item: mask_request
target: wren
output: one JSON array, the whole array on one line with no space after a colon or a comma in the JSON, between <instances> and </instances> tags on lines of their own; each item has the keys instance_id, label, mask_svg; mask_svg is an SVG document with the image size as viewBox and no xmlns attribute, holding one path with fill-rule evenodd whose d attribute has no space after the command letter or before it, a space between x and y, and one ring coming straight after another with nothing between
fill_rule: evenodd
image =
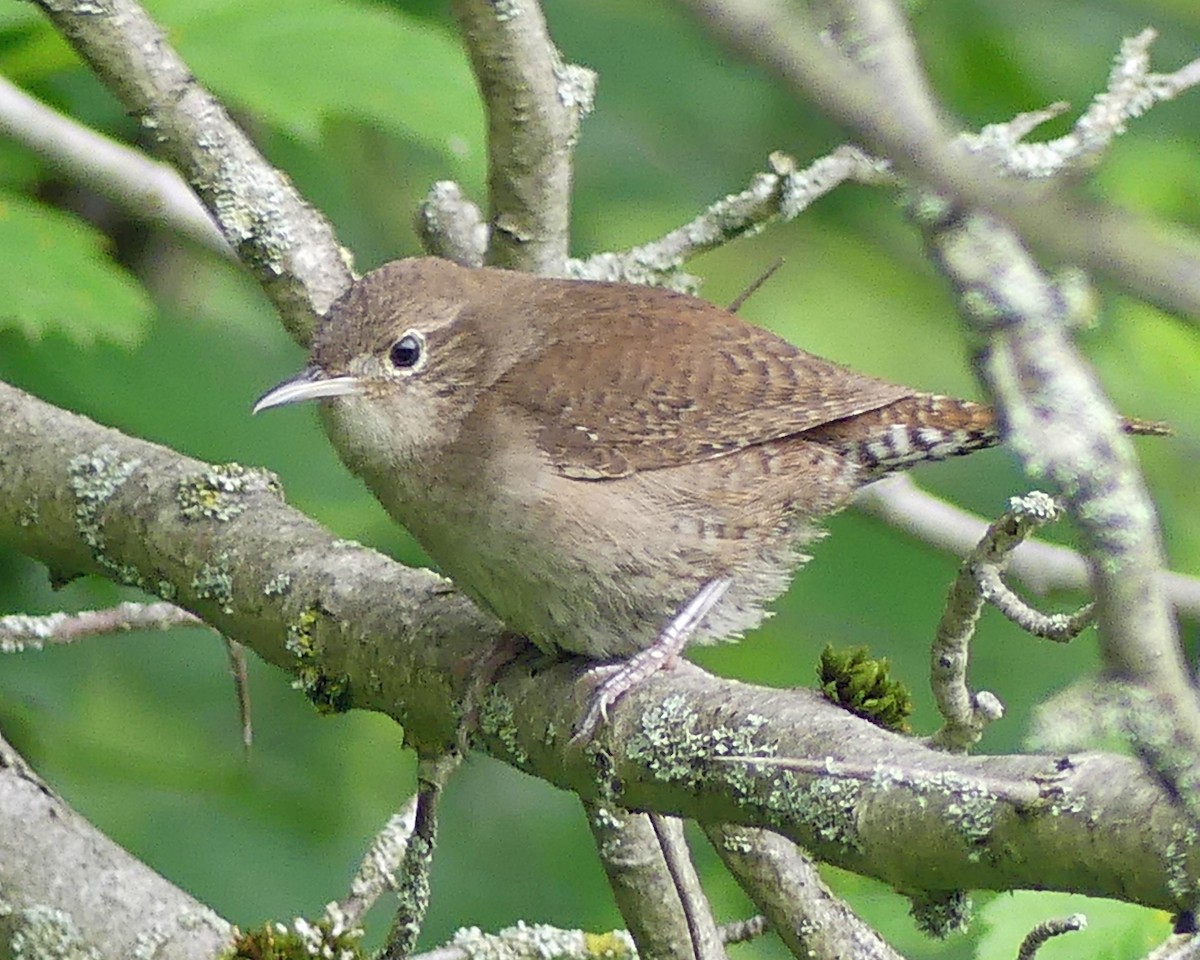
<instances>
[{"instance_id":1,"label":"wren","mask_svg":"<svg viewBox=\"0 0 1200 960\"><path fill-rule=\"evenodd\" d=\"M394 261L362 277L331 309L317 332L307 368L264 394L254 411L319 397L326 429L341 458L465 593L540 648L627 662L599 685L581 732L590 732L618 697L690 643L738 637L764 620L766 605L784 591L810 544L822 536L819 520L844 507L858 488L890 472L997 444L997 418L989 406L888 383L814 356L706 301L660 289L612 283L550 279L493 269L471 269L429 258ZM1163 432L1154 424L1129 421L1130 432Z\"/></svg>"}]
</instances>

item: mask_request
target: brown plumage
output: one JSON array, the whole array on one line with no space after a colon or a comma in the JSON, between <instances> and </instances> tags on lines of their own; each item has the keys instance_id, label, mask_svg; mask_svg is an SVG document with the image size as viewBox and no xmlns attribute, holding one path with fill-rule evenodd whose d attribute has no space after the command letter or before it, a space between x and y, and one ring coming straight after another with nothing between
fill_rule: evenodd
<instances>
[{"instance_id":1,"label":"brown plumage","mask_svg":"<svg viewBox=\"0 0 1200 960\"><path fill-rule=\"evenodd\" d=\"M892 470L993 445L999 438L993 413L987 406L900 387L815 357L705 301L657 289L539 278L424 259L393 262L365 276L332 310L319 331L307 372L264 396L259 407L319 396L331 438L347 464L463 590L537 644L599 657L626 656L653 645L664 626L708 583L729 585L694 634L701 642L735 636L761 622L766 604L785 589L808 544L820 537L819 520L845 505L858 487Z\"/></svg>"}]
</instances>

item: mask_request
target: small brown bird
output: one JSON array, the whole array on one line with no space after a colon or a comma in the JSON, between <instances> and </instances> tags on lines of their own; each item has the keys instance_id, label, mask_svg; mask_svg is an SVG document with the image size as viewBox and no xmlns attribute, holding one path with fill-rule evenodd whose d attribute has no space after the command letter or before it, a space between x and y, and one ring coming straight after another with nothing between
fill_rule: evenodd
<instances>
[{"instance_id":1,"label":"small brown bird","mask_svg":"<svg viewBox=\"0 0 1200 960\"><path fill-rule=\"evenodd\" d=\"M344 461L463 591L538 646L627 662L600 685L580 732L589 732L620 695L690 643L737 637L763 621L766 605L784 591L825 517L843 507L859 487L892 471L994 445L1000 439L995 414L988 406L887 383L814 356L706 301L656 288L544 278L492 269L468 269L434 258L391 262L363 277L329 312L317 334L307 369L264 394L254 410L320 397L327 431ZM1163 432L1157 425L1130 421L1130 432Z\"/></svg>"}]
</instances>

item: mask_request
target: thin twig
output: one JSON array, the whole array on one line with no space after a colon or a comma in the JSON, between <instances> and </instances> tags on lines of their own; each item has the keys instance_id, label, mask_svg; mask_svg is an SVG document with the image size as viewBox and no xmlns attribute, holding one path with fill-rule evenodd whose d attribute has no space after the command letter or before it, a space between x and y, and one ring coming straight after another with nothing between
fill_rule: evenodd
<instances>
[{"instance_id":1,"label":"thin twig","mask_svg":"<svg viewBox=\"0 0 1200 960\"><path fill-rule=\"evenodd\" d=\"M430 874L437 840L439 800L445 783L461 761L459 753L448 753L419 760L418 787L412 830L405 848L396 887L398 906L380 960L407 960L412 954L423 925L430 898Z\"/></svg>"},{"instance_id":2,"label":"thin twig","mask_svg":"<svg viewBox=\"0 0 1200 960\"><path fill-rule=\"evenodd\" d=\"M0 133L30 148L65 175L117 203L133 215L176 231L231 259L233 252L202 204L173 167L151 160L142 151L121 144L65 116L0 76Z\"/></svg>"},{"instance_id":3,"label":"thin twig","mask_svg":"<svg viewBox=\"0 0 1200 960\"><path fill-rule=\"evenodd\" d=\"M396 874L404 860L408 845L415 828L418 797L415 793L401 810L392 815L373 839L352 880L348 894L337 906L352 926L358 924L383 893L398 886Z\"/></svg>"},{"instance_id":4,"label":"thin twig","mask_svg":"<svg viewBox=\"0 0 1200 960\"><path fill-rule=\"evenodd\" d=\"M806 102L816 100L828 114L861 136L869 149L892 160L900 171L951 194L964 205L1004 211L1006 217L1056 258L1109 278L1142 298L1185 316L1200 317L1200 244L1175 232L1169 234L1123 211L1070 196L1044 183L1037 185L997 176L991 166L953 143L949 130L932 131L913 120L912 113L872 76L822 40L822 33L803 5L791 5L779 0L678 0L716 36L754 62L777 74L789 89ZM1194 84L1198 69L1192 63L1178 72L1180 85Z\"/></svg>"},{"instance_id":5,"label":"thin twig","mask_svg":"<svg viewBox=\"0 0 1200 960\"><path fill-rule=\"evenodd\" d=\"M17 614L0 617L0 654L40 649L47 644L66 644L92 637L138 630L164 630L179 627L208 627L206 623L186 610L166 602L143 603L126 602L111 608L70 613L58 612L45 615L29 615Z\"/></svg>"},{"instance_id":6,"label":"thin twig","mask_svg":"<svg viewBox=\"0 0 1200 960\"><path fill-rule=\"evenodd\" d=\"M988 521L919 488L908 475L895 475L872 484L860 491L855 501L857 507L923 542L961 557L967 557L987 531ZM1086 560L1077 552L1066 547L1029 539L1017 546L1010 558L1009 573L1035 593L1044 594L1059 590L1090 590ZM1200 620L1200 579L1169 571L1162 571L1157 576L1178 613L1193 620Z\"/></svg>"},{"instance_id":7,"label":"thin twig","mask_svg":"<svg viewBox=\"0 0 1200 960\"><path fill-rule=\"evenodd\" d=\"M1058 518L1059 510L1053 499L1037 491L1010 501L1009 509L989 527L982 540L963 563L948 596L931 651L931 686L945 725L930 739L933 746L950 751L963 751L979 740L985 726L1003 715L998 699L986 692L972 693L967 683L969 643L985 603L998 601L1009 618L1031 633L1063 640L1069 630L1079 631L1090 622L1090 616L1067 618L1060 624L1023 603L1003 583L1002 576L1012 551L1037 528Z\"/></svg>"},{"instance_id":8,"label":"thin twig","mask_svg":"<svg viewBox=\"0 0 1200 960\"><path fill-rule=\"evenodd\" d=\"M1039 923L1023 940L1018 951L1017 960L1032 960L1043 945L1052 938L1060 935L1085 929L1087 924L1086 916L1080 913L1076 913L1067 917L1051 919Z\"/></svg>"},{"instance_id":9,"label":"thin twig","mask_svg":"<svg viewBox=\"0 0 1200 960\"><path fill-rule=\"evenodd\" d=\"M686 922L695 960L720 960L726 956L712 916L711 908L704 894L691 859L684 834L682 821L656 813L648 815L665 863L678 895Z\"/></svg>"}]
</instances>

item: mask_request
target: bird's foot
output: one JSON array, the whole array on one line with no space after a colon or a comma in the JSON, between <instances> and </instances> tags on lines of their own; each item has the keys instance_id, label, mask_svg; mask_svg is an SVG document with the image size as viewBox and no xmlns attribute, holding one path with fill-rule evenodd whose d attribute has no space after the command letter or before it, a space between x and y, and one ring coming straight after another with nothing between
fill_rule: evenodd
<instances>
[{"instance_id":1,"label":"bird's foot","mask_svg":"<svg viewBox=\"0 0 1200 960\"><path fill-rule=\"evenodd\" d=\"M620 698L662 669L669 666L685 647L704 618L725 594L733 581L727 576L707 581L692 599L661 631L653 644L619 663L593 666L584 674L583 681L595 683L586 713L575 729L571 743L579 744L590 738L597 728L608 720L608 711Z\"/></svg>"}]
</instances>

